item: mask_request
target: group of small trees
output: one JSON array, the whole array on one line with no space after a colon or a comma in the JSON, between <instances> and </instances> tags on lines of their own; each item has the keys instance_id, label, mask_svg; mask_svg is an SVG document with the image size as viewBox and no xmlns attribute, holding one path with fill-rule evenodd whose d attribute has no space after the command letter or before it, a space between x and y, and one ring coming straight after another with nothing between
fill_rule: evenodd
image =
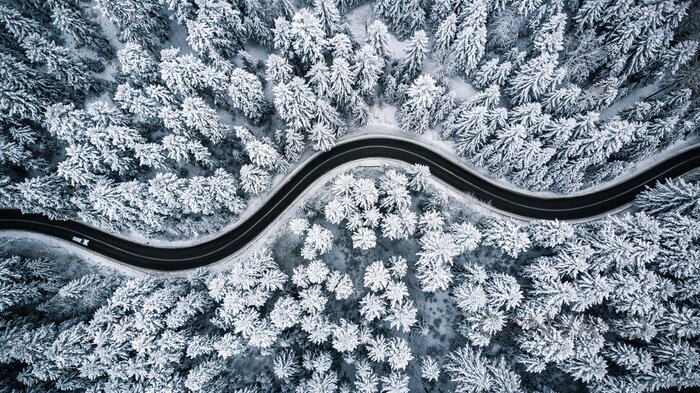
<instances>
[{"instance_id":1,"label":"group of small trees","mask_svg":"<svg viewBox=\"0 0 700 393\"><path fill-rule=\"evenodd\" d=\"M474 163L529 189L570 192L616 176L625 169L624 164L655 154L674 142L692 135L697 123L696 88L688 88L692 83L679 70L693 67L698 37L684 26L682 20L692 18L686 4L667 1L660 5L641 4L630 6L616 2L603 6L600 1L590 0L575 8L557 2L504 4L478 1L461 9L461 5L436 6L435 11L445 14L445 20L435 27L435 45L444 59L482 91L456 108L445 122L445 135L454 140L459 153ZM652 86L658 90L619 112L613 106L618 100L646 86ZM515 44L525 28L529 34L527 46ZM669 101L678 103L656 112ZM603 9L626 9L619 14ZM684 87L680 77L689 83Z\"/></svg>"},{"instance_id":2,"label":"group of small trees","mask_svg":"<svg viewBox=\"0 0 700 393\"><path fill-rule=\"evenodd\" d=\"M697 368L694 359L700 351L695 340L700 334L700 317L696 305L698 291L695 279L698 232L697 184L677 180L658 185L641 194L635 205L640 212L611 217L572 228L569 224L547 221L536 222L528 229L534 245L547 252L528 261L520 285L508 276L486 272L480 267L470 267L465 282L455 288L455 301L464 314L464 323L461 330L473 346L487 346L494 340L514 340L520 352L513 360L521 364L529 375L545 382L554 369L597 392L622 391L654 391L666 389L697 387ZM446 368L456 381L475 391L494 382L489 376L489 367L468 365L458 360L465 355L460 352ZM512 322L508 322L501 311L492 307L495 289L498 308L505 304L514 305ZM465 352L473 359L475 350L469 349Z\"/></svg>"},{"instance_id":3,"label":"group of small trees","mask_svg":"<svg viewBox=\"0 0 700 393\"><path fill-rule=\"evenodd\" d=\"M304 139L308 139L316 150L326 151L334 146L336 138L345 133L346 118L350 117L357 126L364 126L369 114L369 104L375 95L385 68L386 38L380 33L363 45L357 44L344 32L345 28L337 9L332 2L317 1L312 9L301 9L289 20L279 18L275 21L274 46L282 51L282 56L272 55L267 59L267 81L272 85L275 109L288 128L277 132L277 138L284 147L285 155L289 160L296 160L304 148Z\"/></svg>"},{"instance_id":4,"label":"group of small trees","mask_svg":"<svg viewBox=\"0 0 700 393\"><path fill-rule=\"evenodd\" d=\"M248 259L235 261L228 271L217 274L198 271L188 278L127 278L85 273L75 276L75 269L64 270L60 262L8 257L0 258L3 282L10 284L11 291L3 291L0 361L3 365L2 382L6 388L28 388L39 391L62 390L83 391L92 389L113 390L147 390L200 391L252 387L264 381L243 381L238 374L227 371L226 363L249 351L263 350L273 345L282 331L271 316L261 314L272 305L267 301L282 288L287 278L279 269L268 250L259 250Z\"/></svg>"}]
</instances>

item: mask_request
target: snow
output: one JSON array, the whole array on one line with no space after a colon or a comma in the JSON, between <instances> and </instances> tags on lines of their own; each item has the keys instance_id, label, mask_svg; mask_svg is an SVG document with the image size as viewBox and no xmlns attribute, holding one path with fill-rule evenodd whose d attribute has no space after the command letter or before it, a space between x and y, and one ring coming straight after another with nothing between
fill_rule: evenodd
<instances>
[{"instance_id":1,"label":"snow","mask_svg":"<svg viewBox=\"0 0 700 393\"><path fill-rule=\"evenodd\" d=\"M155 273L148 270L135 268L99 254L80 246L73 242L59 238L28 231L12 230L3 230L0 234L0 242L6 247L12 249L14 254L18 254L55 260L60 260L68 258L77 258L87 262L94 266L111 274L115 271L120 274L130 277L138 277L145 276ZM160 274L167 275L167 273L159 272Z\"/></svg>"},{"instance_id":2,"label":"snow","mask_svg":"<svg viewBox=\"0 0 700 393\"><path fill-rule=\"evenodd\" d=\"M173 19L169 19L169 38L160 46L164 49L170 48L172 47L180 49L180 55L185 55L189 54L194 53L193 49L190 46L187 41L187 30L184 26L180 25Z\"/></svg>"},{"instance_id":3,"label":"snow","mask_svg":"<svg viewBox=\"0 0 700 393\"><path fill-rule=\"evenodd\" d=\"M449 91L453 93L455 98L459 102L464 101L478 92L473 86L465 81L461 78L453 76L449 78L447 83Z\"/></svg>"},{"instance_id":4,"label":"snow","mask_svg":"<svg viewBox=\"0 0 700 393\"><path fill-rule=\"evenodd\" d=\"M651 95L658 90L658 83L654 83L634 90L621 99L619 99L600 113L600 119L605 120L609 119L616 115L620 111L641 100Z\"/></svg>"},{"instance_id":5,"label":"snow","mask_svg":"<svg viewBox=\"0 0 700 393\"><path fill-rule=\"evenodd\" d=\"M375 20L373 13L372 4L368 3L357 7L345 15L345 17L348 29L355 40L359 42L363 42L366 35L368 26Z\"/></svg>"},{"instance_id":6,"label":"snow","mask_svg":"<svg viewBox=\"0 0 700 393\"><path fill-rule=\"evenodd\" d=\"M260 45L252 44L248 44L244 45L245 51L250 55L255 63L260 61L265 62L270 54L269 49Z\"/></svg>"},{"instance_id":7,"label":"snow","mask_svg":"<svg viewBox=\"0 0 700 393\"><path fill-rule=\"evenodd\" d=\"M373 3L369 3L357 7L345 15L348 28L354 40L360 43L364 43L367 32L367 28L376 18L373 12ZM404 49L405 43L397 39L395 35L389 33L388 36L387 49L392 59L400 59L404 57L406 53Z\"/></svg>"}]
</instances>

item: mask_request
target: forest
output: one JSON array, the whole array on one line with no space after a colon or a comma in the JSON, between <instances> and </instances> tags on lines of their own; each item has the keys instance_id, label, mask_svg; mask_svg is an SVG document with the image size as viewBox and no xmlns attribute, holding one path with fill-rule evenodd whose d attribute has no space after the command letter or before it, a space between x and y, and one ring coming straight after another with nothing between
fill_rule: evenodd
<instances>
[{"instance_id":1,"label":"forest","mask_svg":"<svg viewBox=\"0 0 700 393\"><path fill-rule=\"evenodd\" d=\"M284 175L309 153L330 149L339 138L352 136L379 116L407 136L427 134L469 165L518 187L536 191L573 192L612 179L634 168L635 163L673 151L680 144L696 141L698 131L698 6L689 2L661 1L530 1L434 1L428 6L416 0L365 2L320 0L299 5L293 0L94 0L14 0L0 7L1 81L0 204L61 219L77 219L109 230L177 240L216 231L244 211L251 199L266 193L277 175Z\"/></svg>"},{"instance_id":2,"label":"forest","mask_svg":"<svg viewBox=\"0 0 700 393\"><path fill-rule=\"evenodd\" d=\"M662 184L641 194L630 212L582 224L553 221L522 222L471 208L471 201L457 200L419 168L384 168L339 174L308 200L270 244L234 261L223 271L196 270L185 277L140 276L131 277L96 268L76 258L51 259L14 254L5 247L0 263L0 360L3 391L174 392L373 392L394 393L415 391L460 392L649 392L698 386L700 375L700 312L698 308L700 252L700 183L677 180Z\"/></svg>"},{"instance_id":3,"label":"forest","mask_svg":"<svg viewBox=\"0 0 700 393\"><path fill-rule=\"evenodd\" d=\"M698 143L700 132L700 2L670 0L8 0L0 2L0 207L84 224L131 239L176 244L218 235L251 213L304 162L345 142L370 135L391 135L426 145L484 177L520 192L562 196L620 182L639 170ZM231 261L179 274L121 270L92 263L89 253L61 253L30 235L21 249L0 231L0 392L294 392L298 393L511 392L661 392L700 388L700 178L697 172L645 188L624 210L581 222L527 219L506 215L437 181L427 166L386 162L379 165L360 164L327 176L278 222L280 228Z\"/></svg>"}]
</instances>

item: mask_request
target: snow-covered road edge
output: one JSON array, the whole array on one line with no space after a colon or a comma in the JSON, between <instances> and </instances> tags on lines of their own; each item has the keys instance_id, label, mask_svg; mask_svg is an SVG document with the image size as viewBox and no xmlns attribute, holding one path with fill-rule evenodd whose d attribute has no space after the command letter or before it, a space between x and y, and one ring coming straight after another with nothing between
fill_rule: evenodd
<instances>
[{"instance_id":1,"label":"snow-covered road edge","mask_svg":"<svg viewBox=\"0 0 700 393\"><path fill-rule=\"evenodd\" d=\"M447 141L438 139L430 134L423 135L407 134L391 124L375 124L355 131L339 139L338 145L354 141L379 137L409 141L436 152L446 157L464 169L476 173L487 181L516 193L540 197L560 197L564 195L550 192L536 192L523 189L503 179L495 179L491 177L484 171L466 164L455 152ZM276 176L273 180L273 184L269 191L263 196L256 197L250 200L244 212L234 221L224 226L217 231L200 237L174 240L146 238L136 233L126 232L113 232L112 235L137 243L166 248L176 248L204 243L236 228L275 195L278 190L300 171L309 161L323 152L307 152L292 167L291 171ZM675 144L664 152L646 159L613 180L599 184L593 187L565 195L572 196L587 194L623 182L643 170L651 166L658 161L678 154L697 145L698 139L692 139ZM382 162L402 163L401 161L382 158L383 159L361 159L343 165L323 175L317 182L325 182L340 172L340 168L367 166L366 162L374 162L378 160ZM517 215L497 209L476 199L471 198L475 201L493 211L520 220L531 220L530 218ZM597 219L626 210L631 204L627 204L611 212L589 218L570 221L573 222L583 222ZM464 194L433 177L433 180L437 181L450 189L456 194L464 196ZM84 224L99 230L105 230L90 223L80 221ZM308 189L300 196L306 196L313 190Z\"/></svg>"}]
</instances>

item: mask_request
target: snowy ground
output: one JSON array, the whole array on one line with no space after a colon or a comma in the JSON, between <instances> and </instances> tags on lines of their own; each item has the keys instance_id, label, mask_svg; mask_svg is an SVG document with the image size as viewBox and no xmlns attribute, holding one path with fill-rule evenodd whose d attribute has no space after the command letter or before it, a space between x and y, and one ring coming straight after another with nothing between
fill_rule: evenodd
<instances>
[{"instance_id":1,"label":"snowy ground","mask_svg":"<svg viewBox=\"0 0 700 393\"><path fill-rule=\"evenodd\" d=\"M146 275L146 271L135 268L91 251L67 240L57 238L33 232L13 230L9 230L0 232L0 244L5 248L12 251L12 253L34 258L42 258L54 260L77 259L88 262L90 266L94 266L98 269L111 274L115 271L123 275L131 277Z\"/></svg>"}]
</instances>

